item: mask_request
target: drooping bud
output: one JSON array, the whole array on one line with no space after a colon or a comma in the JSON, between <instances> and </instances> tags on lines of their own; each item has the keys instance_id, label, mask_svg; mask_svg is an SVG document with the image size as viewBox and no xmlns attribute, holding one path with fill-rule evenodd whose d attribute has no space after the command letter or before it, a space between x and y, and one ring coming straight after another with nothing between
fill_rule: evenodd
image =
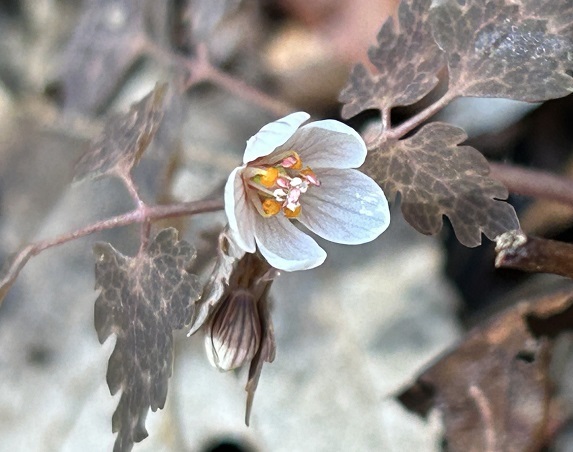
<instances>
[{"instance_id":1,"label":"drooping bud","mask_svg":"<svg viewBox=\"0 0 573 452\"><path fill-rule=\"evenodd\" d=\"M249 291L240 289L229 294L214 315L208 326L205 337L206 350L210 363L222 371L226 371L238 368L251 361L258 350L261 339L261 325L257 305L257 301Z\"/></svg>"},{"instance_id":2,"label":"drooping bud","mask_svg":"<svg viewBox=\"0 0 573 452\"><path fill-rule=\"evenodd\" d=\"M245 365L249 365L248 381L246 386L247 396L247 405L245 421L248 425L255 392L264 362L274 361L276 347L272 322L270 312L269 291L274 278L278 276L278 271L270 266L258 253L247 253L239 250L231 234L226 230L220 234L217 261L192 320L190 336L200 330L205 333L205 343L208 358L212 365L223 371L235 369Z\"/></svg>"}]
</instances>

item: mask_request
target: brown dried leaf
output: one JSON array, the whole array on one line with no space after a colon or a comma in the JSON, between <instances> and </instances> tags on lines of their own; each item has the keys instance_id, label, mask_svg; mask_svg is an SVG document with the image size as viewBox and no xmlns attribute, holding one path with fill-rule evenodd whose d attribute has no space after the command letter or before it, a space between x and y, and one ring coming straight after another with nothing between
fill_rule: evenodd
<instances>
[{"instance_id":1,"label":"brown dried leaf","mask_svg":"<svg viewBox=\"0 0 573 452\"><path fill-rule=\"evenodd\" d=\"M89 149L77 162L74 169L75 181L81 180L89 176L96 177L112 173L127 173L136 165L157 131L163 117L163 102L167 88L167 84L157 84L154 89L148 95L138 102L132 105L128 113L114 115L107 120L104 130L98 139L90 145Z\"/></svg>"},{"instance_id":2,"label":"brown dried leaf","mask_svg":"<svg viewBox=\"0 0 573 452\"><path fill-rule=\"evenodd\" d=\"M113 333L118 337L108 365L107 380L112 396L121 390L122 394L112 421L113 431L118 433L113 452L130 451L134 444L146 438L145 420L150 407L154 412L164 406L173 363L173 342L172 331L189 324L194 304L200 295L198 277L187 272L195 253L191 245L184 241L178 241L176 229L165 229L156 236L145 253L132 258L122 255L109 244L98 244L93 248L97 257L96 270L96 288L102 290L95 304L95 326L101 344Z\"/></svg>"},{"instance_id":3,"label":"brown dried leaf","mask_svg":"<svg viewBox=\"0 0 573 452\"><path fill-rule=\"evenodd\" d=\"M530 451L539 450L545 438L544 433L547 426L549 405L552 394L549 369L553 341L542 335L551 330L553 337L558 330L573 329L573 296L570 289L552 295L521 303L469 332L462 343L419 376L414 384L398 396L399 400L409 409L425 416L431 407L435 407L442 412L445 425L448 450L457 451L480 451L509 450Z\"/></svg>"},{"instance_id":4,"label":"brown dried leaf","mask_svg":"<svg viewBox=\"0 0 573 452\"><path fill-rule=\"evenodd\" d=\"M389 18L382 27L377 37L378 45L369 49L369 59L379 72L372 75L364 65L358 64L353 68L349 82L340 95L340 100L346 103L342 109L342 116L347 119L367 109L378 109L382 110L396 106L403 106L415 103L435 87L438 81L436 74L445 64L443 54L432 37L429 19L429 10L432 0L413 0L401 2L398 14L398 30L396 30L393 19Z\"/></svg>"},{"instance_id":5,"label":"brown dried leaf","mask_svg":"<svg viewBox=\"0 0 573 452\"><path fill-rule=\"evenodd\" d=\"M470 0L466 1L447 1L432 9L430 15L436 40L447 56L451 91L461 96L502 97L526 101L540 101L565 96L573 91L573 37L571 33L571 2L559 2L524 0L521 7L502 0Z\"/></svg>"},{"instance_id":6,"label":"brown dried leaf","mask_svg":"<svg viewBox=\"0 0 573 452\"><path fill-rule=\"evenodd\" d=\"M500 201L508 197L507 189L500 183L489 177L489 167L485 158L471 146L457 146L467 138L463 130L445 123L434 122L424 126L412 137L402 140L389 140L368 154L363 170L382 186L387 196L392 198L399 192L402 198L401 206L404 217L419 232L430 235L441 231L443 214L448 216L459 241L466 246L473 247L481 244L481 232L491 239L508 230L518 229L519 221L511 204Z\"/></svg>"},{"instance_id":7,"label":"brown dried leaf","mask_svg":"<svg viewBox=\"0 0 573 452\"><path fill-rule=\"evenodd\" d=\"M143 51L145 39L144 2L139 0L93 0L85 2L83 13L65 52L62 74L65 102L65 107L84 113L94 113L107 103L121 80Z\"/></svg>"}]
</instances>

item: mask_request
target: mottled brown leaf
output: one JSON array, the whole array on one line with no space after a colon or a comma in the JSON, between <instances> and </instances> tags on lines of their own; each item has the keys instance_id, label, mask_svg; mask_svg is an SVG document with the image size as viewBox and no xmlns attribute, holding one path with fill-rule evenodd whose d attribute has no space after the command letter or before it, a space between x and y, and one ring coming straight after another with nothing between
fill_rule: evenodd
<instances>
[{"instance_id":1,"label":"mottled brown leaf","mask_svg":"<svg viewBox=\"0 0 573 452\"><path fill-rule=\"evenodd\" d=\"M569 0L560 1L550 0L516 0L516 3L520 5L520 12L522 17L527 18L542 18L548 20L548 29L553 33L568 37L573 37L573 2Z\"/></svg>"},{"instance_id":2,"label":"mottled brown leaf","mask_svg":"<svg viewBox=\"0 0 573 452\"><path fill-rule=\"evenodd\" d=\"M443 214L449 218L459 241L466 246L473 247L481 244L481 232L491 239L508 230L518 229L519 225L514 209L510 204L500 201L508 197L507 189L500 183L489 177L489 167L485 158L471 146L457 146L467 138L463 130L445 123L434 122L423 127L412 137L401 140L389 140L368 154L363 170L382 186L387 196L393 198L397 193L401 193L401 206L404 217L418 231L428 235L435 234L441 230Z\"/></svg>"},{"instance_id":3,"label":"mottled brown leaf","mask_svg":"<svg viewBox=\"0 0 573 452\"><path fill-rule=\"evenodd\" d=\"M74 169L75 176L73 180L77 181L88 177L96 177L112 173L127 173L136 165L157 131L163 117L163 102L167 88L167 84L157 84L153 91L141 100L132 105L128 113L113 115L108 119L100 137L93 142L87 152L78 161Z\"/></svg>"},{"instance_id":4,"label":"mottled brown leaf","mask_svg":"<svg viewBox=\"0 0 573 452\"><path fill-rule=\"evenodd\" d=\"M199 287L198 278L187 271L195 253L191 245L184 241L178 241L176 229L165 229L158 234L150 244L147 251L133 258L122 255L109 244L97 244L94 249L97 258L96 267L96 288L102 290L95 304L95 326L101 344L113 333L118 338L108 364L107 381L112 395L121 390L122 394L112 422L113 431L118 432L114 452L130 451L134 444L146 438L145 420L150 407L154 411L163 407L166 399L169 378L172 372L173 356L173 330L180 329L190 321L194 303L199 298Z\"/></svg>"},{"instance_id":5,"label":"mottled brown leaf","mask_svg":"<svg viewBox=\"0 0 573 452\"><path fill-rule=\"evenodd\" d=\"M503 0L446 1L433 9L430 14L436 40L447 55L451 90L460 96L501 97L527 101L540 101L564 96L573 91L573 36L571 32L571 1L545 1L540 3L527 0L522 7Z\"/></svg>"},{"instance_id":6,"label":"mottled brown leaf","mask_svg":"<svg viewBox=\"0 0 573 452\"><path fill-rule=\"evenodd\" d=\"M554 338L557 328L561 331L573 328L573 319L571 315L573 300L572 293L569 289L537 299L524 301L470 331L460 344L419 376L416 382L399 396L399 400L409 409L425 416L431 407L437 408L443 414L448 451L539 451L545 439L552 389L550 373L550 361ZM568 320L568 324L563 324L564 315ZM544 332L551 332L550 337L545 337Z\"/></svg>"},{"instance_id":7,"label":"mottled brown leaf","mask_svg":"<svg viewBox=\"0 0 573 452\"><path fill-rule=\"evenodd\" d=\"M144 2L140 0L90 0L85 2L84 10L66 49L61 76L63 84L65 103L65 107L84 113L94 113L106 104L131 66L142 53L144 46Z\"/></svg>"},{"instance_id":8,"label":"mottled brown leaf","mask_svg":"<svg viewBox=\"0 0 573 452\"><path fill-rule=\"evenodd\" d=\"M377 38L377 45L369 49L369 58L378 71L376 74L371 74L367 68L361 64L354 67L351 73L349 82L340 95L340 100L347 104L343 106L342 113L343 118L349 118L367 109L378 109L382 110L395 106L401 106L413 104L435 87L438 81L436 74L445 64L442 52L433 39L429 22L429 8L432 0L411 0L401 2L398 15L398 26L395 26L393 18L389 18L382 27Z\"/></svg>"}]
</instances>

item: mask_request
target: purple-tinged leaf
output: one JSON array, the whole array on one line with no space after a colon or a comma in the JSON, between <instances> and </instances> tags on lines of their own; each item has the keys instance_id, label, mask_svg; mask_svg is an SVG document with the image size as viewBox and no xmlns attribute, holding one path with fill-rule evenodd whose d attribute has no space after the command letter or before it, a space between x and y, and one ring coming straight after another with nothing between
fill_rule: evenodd
<instances>
[{"instance_id":1,"label":"purple-tinged leaf","mask_svg":"<svg viewBox=\"0 0 573 452\"><path fill-rule=\"evenodd\" d=\"M96 286L101 292L95 303L95 327L101 344L113 333L118 337L108 365L107 380L112 396L121 390L122 394L112 421L113 431L118 433L113 452L130 451L133 445L147 437L145 421L149 408L154 411L163 408L166 400L168 380L172 373L173 357L173 330L180 329L190 321L195 302L199 296L200 290L198 278L187 271L195 255L193 248L186 241L178 241L176 229L165 229L158 234L150 244L146 252L133 258L122 255L109 244L96 244L94 251L96 255Z\"/></svg>"},{"instance_id":2,"label":"purple-tinged leaf","mask_svg":"<svg viewBox=\"0 0 573 452\"><path fill-rule=\"evenodd\" d=\"M157 84L153 91L141 100L132 105L128 113L113 115L108 119L100 137L91 144L89 149L78 161L74 170L75 176L73 180L77 181L88 177L96 177L112 173L127 173L136 165L157 131L163 117L163 102L167 88L166 84Z\"/></svg>"},{"instance_id":3,"label":"purple-tinged leaf","mask_svg":"<svg viewBox=\"0 0 573 452\"><path fill-rule=\"evenodd\" d=\"M410 105L419 100L436 86L438 81L436 74L445 64L442 52L433 39L429 22L429 8L432 0L401 1L398 16L398 30L391 17L384 23L377 37L377 45L369 49L369 58L379 73L371 74L367 68L361 64L354 67L347 85L340 95L340 100L346 103L342 110L342 116L347 119L367 109L386 109L396 106Z\"/></svg>"},{"instance_id":4,"label":"purple-tinged leaf","mask_svg":"<svg viewBox=\"0 0 573 452\"><path fill-rule=\"evenodd\" d=\"M464 1L447 1L432 9L430 15L436 40L447 56L449 72L450 88L455 94L463 96L502 97L526 101L540 101L561 97L573 92L573 36L571 32L571 1L540 2L522 1L522 8L503 0L468 0Z\"/></svg>"},{"instance_id":5,"label":"purple-tinged leaf","mask_svg":"<svg viewBox=\"0 0 573 452\"><path fill-rule=\"evenodd\" d=\"M145 45L144 30L144 2L139 0L90 0L85 2L84 10L65 52L61 77L63 82L65 107L84 113L95 113L106 104L129 69L142 53Z\"/></svg>"},{"instance_id":6,"label":"purple-tinged leaf","mask_svg":"<svg viewBox=\"0 0 573 452\"><path fill-rule=\"evenodd\" d=\"M471 146L457 146L467 138L463 130L447 124L434 122L425 126L411 137L403 140L389 140L368 154L363 170L381 185L388 197L393 198L397 193L401 193L401 207L405 220L420 232L429 235L438 233L441 229L443 214L449 218L459 241L466 246L473 247L481 244L481 232L491 239L508 230L518 229L519 223L514 210L510 204L500 201L508 197L507 189L500 183L489 177L489 166L485 158Z\"/></svg>"},{"instance_id":7,"label":"purple-tinged leaf","mask_svg":"<svg viewBox=\"0 0 573 452\"><path fill-rule=\"evenodd\" d=\"M532 18L543 18L548 20L548 28L553 33L563 36L573 37L573 2L569 0L560 1L550 0L518 0L514 3L520 4L520 12L523 17Z\"/></svg>"}]
</instances>

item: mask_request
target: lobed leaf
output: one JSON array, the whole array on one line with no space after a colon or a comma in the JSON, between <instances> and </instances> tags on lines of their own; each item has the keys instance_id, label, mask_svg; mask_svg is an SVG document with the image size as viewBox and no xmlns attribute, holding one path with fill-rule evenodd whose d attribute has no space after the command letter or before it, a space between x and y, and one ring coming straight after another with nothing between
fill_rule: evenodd
<instances>
[{"instance_id":1,"label":"lobed leaf","mask_svg":"<svg viewBox=\"0 0 573 452\"><path fill-rule=\"evenodd\" d=\"M368 154L363 170L381 185L388 197L393 198L397 192L401 194L401 207L405 219L418 231L428 235L438 233L442 226L442 216L446 215L450 220L458 240L466 246L473 247L481 244L481 232L491 239L508 230L518 229L519 223L513 207L508 203L500 201L507 198L508 192L502 184L488 177L489 167L485 158L471 146L457 146L467 138L463 130L445 123L434 122L423 127L412 137L402 140L389 140Z\"/></svg>"},{"instance_id":2,"label":"lobed leaf","mask_svg":"<svg viewBox=\"0 0 573 452\"><path fill-rule=\"evenodd\" d=\"M145 427L145 421L149 407L154 411L163 407L166 400L168 380L172 373L173 357L173 330L180 329L190 321L195 301L199 298L200 289L197 276L186 272L196 253L189 243L177 240L177 231L171 228L161 231L150 244L146 252L133 258L122 255L109 244L96 244L94 251L96 255L96 286L101 292L95 303L95 327L101 344L113 333L118 337L108 364L107 381L112 395L121 390L122 394L112 421L113 431L118 433L114 448L114 452L129 451L135 442L143 440L148 434Z\"/></svg>"},{"instance_id":3,"label":"lobed leaf","mask_svg":"<svg viewBox=\"0 0 573 452\"><path fill-rule=\"evenodd\" d=\"M74 180L78 181L88 177L96 177L111 173L127 173L136 165L156 133L163 117L163 102L167 88L167 84L158 84L148 95L138 102L132 105L128 113L114 115L109 118L100 137L91 144L89 149L76 163L74 171Z\"/></svg>"},{"instance_id":4,"label":"lobed leaf","mask_svg":"<svg viewBox=\"0 0 573 452\"><path fill-rule=\"evenodd\" d=\"M551 376L551 356L554 343L551 339L561 332L572 329L573 295L570 287L566 290L536 299L523 301L473 329L456 348L421 373L414 384L397 397L409 409L425 416L435 406L443 415L448 450L504 451L541 450L547 439L547 430L552 428L550 424L550 402L553 391Z\"/></svg>"},{"instance_id":5,"label":"lobed leaf","mask_svg":"<svg viewBox=\"0 0 573 452\"><path fill-rule=\"evenodd\" d=\"M449 71L450 90L460 96L502 97L526 101L541 101L564 96L573 91L573 36L571 32L571 2L521 0L521 6L502 0L467 0L463 1L447 1L432 9L430 15L436 41L446 53Z\"/></svg>"},{"instance_id":6,"label":"lobed leaf","mask_svg":"<svg viewBox=\"0 0 573 452\"><path fill-rule=\"evenodd\" d=\"M342 116L347 119L367 109L386 109L396 106L403 106L415 103L435 87L438 81L436 74L445 64L443 53L433 39L429 19L430 0L401 1L398 14L398 30L394 24L394 20L390 17L383 25L377 37L377 45L369 49L369 59L379 72L373 75L363 64L356 65L351 72L350 79L340 96L340 100L346 103L342 109Z\"/></svg>"},{"instance_id":7,"label":"lobed leaf","mask_svg":"<svg viewBox=\"0 0 573 452\"><path fill-rule=\"evenodd\" d=\"M61 76L62 80L66 107L84 113L91 113L100 109L109 99L128 70L143 52L145 35L144 2L137 0L91 0L86 2L82 14L65 52Z\"/></svg>"}]
</instances>

